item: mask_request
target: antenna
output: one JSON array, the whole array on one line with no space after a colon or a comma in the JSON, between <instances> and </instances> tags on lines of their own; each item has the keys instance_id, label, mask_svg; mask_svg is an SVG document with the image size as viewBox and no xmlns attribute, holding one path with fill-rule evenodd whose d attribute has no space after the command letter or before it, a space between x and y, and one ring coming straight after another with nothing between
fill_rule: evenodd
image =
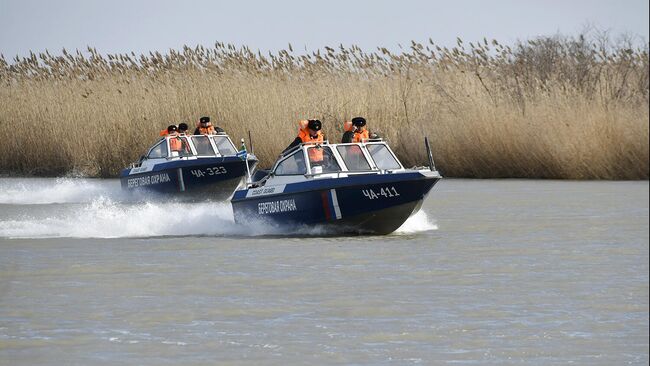
<instances>
[{"instance_id":1,"label":"antenna","mask_svg":"<svg viewBox=\"0 0 650 366\"><path fill-rule=\"evenodd\" d=\"M251 154L254 154L254 149L252 137L251 132L249 129L248 134L249 141L251 152Z\"/></svg>"},{"instance_id":2,"label":"antenna","mask_svg":"<svg viewBox=\"0 0 650 366\"><path fill-rule=\"evenodd\" d=\"M435 164L433 159L431 150L428 139L429 138L425 137L425 145L429 162L430 165L429 166L431 171L436 171Z\"/></svg>"}]
</instances>

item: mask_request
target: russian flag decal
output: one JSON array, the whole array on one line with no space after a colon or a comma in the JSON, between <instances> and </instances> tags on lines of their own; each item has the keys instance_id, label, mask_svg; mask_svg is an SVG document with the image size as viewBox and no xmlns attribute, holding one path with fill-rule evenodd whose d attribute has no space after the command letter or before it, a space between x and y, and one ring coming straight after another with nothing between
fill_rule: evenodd
<instances>
[{"instance_id":1,"label":"russian flag decal","mask_svg":"<svg viewBox=\"0 0 650 366\"><path fill-rule=\"evenodd\" d=\"M325 212L325 216L327 220L337 220L342 218L341 214L337 196L335 188L328 191L322 191L321 195L323 203L323 207Z\"/></svg>"}]
</instances>

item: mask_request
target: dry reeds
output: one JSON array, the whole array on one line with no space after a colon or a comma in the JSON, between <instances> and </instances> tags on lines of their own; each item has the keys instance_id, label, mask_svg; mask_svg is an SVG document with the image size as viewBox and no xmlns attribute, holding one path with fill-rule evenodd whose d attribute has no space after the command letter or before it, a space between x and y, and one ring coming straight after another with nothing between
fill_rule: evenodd
<instances>
[{"instance_id":1,"label":"dry reeds","mask_svg":"<svg viewBox=\"0 0 650 366\"><path fill-rule=\"evenodd\" d=\"M512 177L594 179L648 179L648 48L633 48L625 44L614 46L579 37L547 37L509 46L486 40L467 44L459 39L456 47L446 48L413 42L408 49L395 54L384 48L368 53L355 46L328 48L309 54L296 54L291 49L265 55L218 42L213 48L199 47L147 55L123 54L103 56L90 47L87 53L64 51L58 57L47 52L9 61L0 56L0 132L6 137L0 147L0 173L50 175L76 172L92 176L115 176L121 168L137 158L157 137L158 131L171 123L188 122L191 126L202 115L209 115L236 140L252 130L256 153L267 167L297 133L297 120L308 117L322 119L327 136L334 142L341 138L343 121L360 114L368 119L370 129L386 137L407 166L426 163L422 139L429 135L438 167L448 177Z\"/></svg>"}]
</instances>

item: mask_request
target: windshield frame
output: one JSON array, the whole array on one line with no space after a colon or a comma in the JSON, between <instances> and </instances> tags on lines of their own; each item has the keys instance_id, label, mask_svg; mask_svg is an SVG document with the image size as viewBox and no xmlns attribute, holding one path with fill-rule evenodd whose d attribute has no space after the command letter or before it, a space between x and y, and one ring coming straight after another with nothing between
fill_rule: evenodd
<instances>
[{"instance_id":1,"label":"windshield frame","mask_svg":"<svg viewBox=\"0 0 650 366\"><path fill-rule=\"evenodd\" d=\"M189 139L191 143L193 150L197 153L193 155L195 156L200 157L215 157L220 156L218 150L215 145L213 140L207 135L189 135ZM196 138L203 138L207 139L211 149L212 149L213 153L212 155L202 155L198 154L198 150L197 145L194 140Z\"/></svg>"},{"instance_id":2,"label":"windshield frame","mask_svg":"<svg viewBox=\"0 0 650 366\"><path fill-rule=\"evenodd\" d=\"M371 158L369 152L366 148L365 144L361 143L343 143L341 144L336 144L336 152L339 156L342 163L345 168L345 171L352 173L360 173L373 171L377 171L379 169L375 165L374 161ZM351 146L356 146L359 148L363 155L367 164L368 164L368 169L364 170L351 170L348 165L343 155L338 147L347 148Z\"/></svg>"},{"instance_id":3,"label":"windshield frame","mask_svg":"<svg viewBox=\"0 0 650 366\"><path fill-rule=\"evenodd\" d=\"M371 160L373 162L374 168L380 170L384 171L389 170L387 171L403 170L405 169L403 165L389 146L384 142L370 142L364 144L364 148L367 150L368 156ZM399 168L389 169L381 169L375 160L373 155L370 150L369 146L373 145L380 145L384 146L395 161L398 164Z\"/></svg>"},{"instance_id":4,"label":"windshield frame","mask_svg":"<svg viewBox=\"0 0 650 366\"><path fill-rule=\"evenodd\" d=\"M228 135L220 134L222 135L208 135L209 139L211 142L218 156L235 156L239 150L237 148ZM232 154L224 154L219 147L217 141L218 137L220 139L224 139L229 142L229 144L235 152Z\"/></svg>"},{"instance_id":5,"label":"windshield frame","mask_svg":"<svg viewBox=\"0 0 650 366\"><path fill-rule=\"evenodd\" d=\"M294 152L283 157L277 161L273 167L272 171L271 171L273 175L280 177L285 176L298 176L307 174L311 170L308 164L308 160L306 157L306 150L302 148ZM297 154L302 154L303 162L305 168L305 172L301 173L293 174L277 174L277 168L285 161L291 158Z\"/></svg>"}]
</instances>

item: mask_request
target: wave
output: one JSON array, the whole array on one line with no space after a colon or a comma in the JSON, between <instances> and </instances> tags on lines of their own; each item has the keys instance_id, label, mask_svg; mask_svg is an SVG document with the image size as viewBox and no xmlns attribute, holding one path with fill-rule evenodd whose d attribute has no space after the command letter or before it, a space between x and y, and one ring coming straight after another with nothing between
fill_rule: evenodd
<instances>
[{"instance_id":1,"label":"wave","mask_svg":"<svg viewBox=\"0 0 650 366\"><path fill-rule=\"evenodd\" d=\"M394 232L397 234L412 234L421 232L434 230L438 230L438 226L433 221L432 223L425 211L422 209L412 216L399 228Z\"/></svg>"},{"instance_id":2,"label":"wave","mask_svg":"<svg viewBox=\"0 0 650 366\"><path fill-rule=\"evenodd\" d=\"M27 216L17 220L5 221L0 229L0 236L15 238L41 238L45 237L98 238L141 237L209 235L217 236L230 235L257 234L249 229L243 230L234 223L229 203L161 203L147 202L135 204L126 204L106 198L99 198L80 208L70 207L62 212L42 218Z\"/></svg>"},{"instance_id":3,"label":"wave","mask_svg":"<svg viewBox=\"0 0 650 366\"><path fill-rule=\"evenodd\" d=\"M239 225L234 222L230 202L187 202L176 199L164 201L160 198L145 200L140 197L135 198L121 190L118 180L81 179L77 178L41 179L0 179L0 189L5 193L0 198L0 204L11 205L12 212L7 211L8 215L0 215L0 237L11 238L137 238L175 236L328 236L328 229L316 226L289 230L276 225L257 221ZM396 234L410 234L437 229L436 225L431 223L424 211L420 211L409 219L397 230Z\"/></svg>"},{"instance_id":4,"label":"wave","mask_svg":"<svg viewBox=\"0 0 650 366\"><path fill-rule=\"evenodd\" d=\"M54 179L48 178L36 178L24 179L4 178L0 180L0 204L28 205L33 204L78 203L89 203L100 197L109 197L113 199L126 199L129 197L122 191L118 180L83 179L75 178L58 178Z\"/></svg>"},{"instance_id":5,"label":"wave","mask_svg":"<svg viewBox=\"0 0 650 366\"><path fill-rule=\"evenodd\" d=\"M230 204L225 202L189 203L160 203L148 202L136 204L126 204L105 198L99 198L89 204L69 207L65 210L57 210L57 214L51 214L44 217L27 216L2 222L0 229L0 237L17 238L138 238L170 236L287 236L287 231L278 226L259 222L251 222L241 226L234 222ZM438 229L428 219L425 212L421 211L405 222L395 234L409 234ZM299 230L291 229L291 236L302 235L329 235L326 229L316 227Z\"/></svg>"}]
</instances>

